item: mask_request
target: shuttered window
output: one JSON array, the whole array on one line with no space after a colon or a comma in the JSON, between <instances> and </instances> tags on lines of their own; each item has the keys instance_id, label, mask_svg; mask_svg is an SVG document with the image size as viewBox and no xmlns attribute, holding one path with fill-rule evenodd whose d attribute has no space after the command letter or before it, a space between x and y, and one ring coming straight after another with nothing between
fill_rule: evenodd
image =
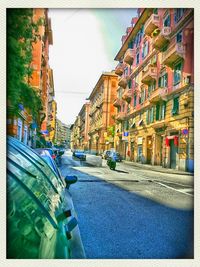
<instances>
[{"instance_id":1,"label":"shuttered window","mask_svg":"<svg viewBox=\"0 0 200 267\"><path fill-rule=\"evenodd\" d=\"M154 108L153 106L150 110L150 123L153 123L154 119Z\"/></svg>"},{"instance_id":2,"label":"shuttered window","mask_svg":"<svg viewBox=\"0 0 200 267\"><path fill-rule=\"evenodd\" d=\"M157 104L156 107L156 121L159 120L160 120L160 104Z\"/></svg>"},{"instance_id":3,"label":"shuttered window","mask_svg":"<svg viewBox=\"0 0 200 267\"><path fill-rule=\"evenodd\" d=\"M179 97L175 97L173 100L173 104L172 113L173 116L178 114L179 112Z\"/></svg>"},{"instance_id":4,"label":"shuttered window","mask_svg":"<svg viewBox=\"0 0 200 267\"><path fill-rule=\"evenodd\" d=\"M174 84L176 84L180 82L181 81L182 67L182 62L179 62L176 66L175 64L174 71Z\"/></svg>"}]
</instances>

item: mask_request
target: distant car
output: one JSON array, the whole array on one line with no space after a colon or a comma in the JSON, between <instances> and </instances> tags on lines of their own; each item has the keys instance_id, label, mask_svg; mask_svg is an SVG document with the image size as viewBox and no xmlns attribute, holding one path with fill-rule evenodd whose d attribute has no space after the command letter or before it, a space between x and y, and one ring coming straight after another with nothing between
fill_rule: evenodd
<instances>
[{"instance_id":1,"label":"distant car","mask_svg":"<svg viewBox=\"0 0 200 267\"><path fill-rule=\"evenodd\" d=\"M80 235L77 218L71 195L68 189L71 184L77 181L77 176L67 176L63 179L47 164L45 160L41 157L32 149L16 139L8 136L7 143L7 243L7 259L66 259L71 258L76 259L85 258L85 254Z\"/></svg>"},{"instance_id":2,"label":"distant car","mask_svg":"<svg viewBox=\"0 0 200 267\"><path fill-rule=\"evenodd\" d=\"M75 150L72 155L74 155L72 156L81 159L79 160L84 160L85 161L86 160L86 156L83 150Z\"/></svg>"},{"instance_id":3,"label":"distant car","mask_svg":"<svg viewBox=\"0 0 200 267\"><path fill-rule=\"evenodd\" d=\"M122 161L122 157L121 156L118 152L112 151L110 152L112 153L110 153L108 158L111 157L114 159L115 159L116 162L121 162Z\"/></svg>"},{"instance_id":4,"label":"distant car","mask_svg":"<svg viewBox=\"0 0 200 267\"><path fill-rule=\"evenodd\" d=\"M111 151L109 150L105 150L102 155L103 160L104 159L108 159L108 158L111 153Z\"/></svg>"}]
</instances>

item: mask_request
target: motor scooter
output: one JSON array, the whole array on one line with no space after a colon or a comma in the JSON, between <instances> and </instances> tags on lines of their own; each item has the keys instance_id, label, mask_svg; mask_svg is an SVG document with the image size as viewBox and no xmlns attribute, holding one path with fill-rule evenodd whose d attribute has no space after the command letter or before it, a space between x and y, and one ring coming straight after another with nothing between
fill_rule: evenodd
<instances>
[{"instance_id":1,"label":"motor scooter","mask_svg":"<svg viewBox=\"0 0 200 267\"><path fill-rule=\"evenodd\" d=\"M111 170L115 170L116 166L116 160L112 157L108 157L107 162L107 164Z\"/></svg>"}]
</instances>

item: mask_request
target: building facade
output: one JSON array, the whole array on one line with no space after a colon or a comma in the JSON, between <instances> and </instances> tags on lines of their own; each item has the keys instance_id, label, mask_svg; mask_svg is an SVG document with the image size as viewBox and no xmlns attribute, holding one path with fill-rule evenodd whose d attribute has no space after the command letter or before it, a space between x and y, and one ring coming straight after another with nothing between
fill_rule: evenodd
<instances>
[{"instance_id":1,"label":"building facade","mask_svg":"<svg viewBox=\"0 0 200 267\"><path fill-rule=\"evenodd\" d=\"M113 133L115 109L112 103L116 97L117 86L118 80L118 76L113 72L104 72L100 77L89 97L90 103L90 110L89 117L90 115L89 132L89 150L94 152L98 154L103 152L105 150L114 147L114 137Z\"/></svg>"},{"instance_id":2,"label":"building facade","mask_svg":"<svg viewBox=\"0 0 200 267\"><path fill-rule=\"evenodd\" d=\"M10 115L10 107L8 107L7 124L7 133L15 137L29 146L36 147L36 141L40 142L39 141L42 130L47 134L48 112L48 105L49 77L49 55L48 53L49 49L49 45L52 44L52 33L50 20L48 17L48 9L37 9L33 8L32 21L35 23L42 19L42 23L38 27L38 37L35 42L32 43L32 58L31 67L33 71L30 77L24 77L26 83L28 84L35 90L42 101L42 110L38 111L38 117L33 119L31 109L26 108L26 103L19 103L18 106L19 109L18 114Z\"/></svg>"},{"instance_id":3,"label":"building facade","mask_svg":"<svg viewBox=\"0 0 200 267\"><path fill-rule=\"evenodd\" d=\"M193 9L169 9L164 8L160 9L138 9L138 17L132 19L132 23L131 27L127 28L127 34L122 37L122 45L118 53L115 58L119 62L114 72L119 76L119 86L117 92L117 97L113 104L117 113L114 146L126 159L134 161L140 161L144 163L183 170L193 171L194 161L194 140L193 136L194 130L194 115L193 110L194 86L194 55L193 38L194 24Z\"/></svg>"},{"instance_id":4,"label":"building facade","mask_svg":"<svg viewBox=\"0 0 200 267\"><path fill-rule=\"evenodd\" d=\"M89 125L90 119L89 115L90 111L90 104L91 103L87 102L82 107L78 115L80 118L80 127L79 125L80 131L80 135L79 137L80 141L79 148L83 150L89 150L89 134L88 136L89 129Z\"/></svg>"}]
</instances>

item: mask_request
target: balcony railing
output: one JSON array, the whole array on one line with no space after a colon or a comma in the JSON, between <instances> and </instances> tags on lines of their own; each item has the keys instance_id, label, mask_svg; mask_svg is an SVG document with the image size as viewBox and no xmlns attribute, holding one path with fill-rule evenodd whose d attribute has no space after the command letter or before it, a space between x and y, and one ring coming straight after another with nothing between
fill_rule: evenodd
<instances>
[{"instance_id":1,"label":"balcony railing","mask_svg":"<svg viewBox=\"0 0 200 267\"><path fill-rule=\"evenodd\" d=\"M153 42L153 47L158 50L159 50L165 45L169 42L169 37L171 33L171 27L163 27L161 31L158 35L159 36L154 37Z\"/></svg>"},{"instance_id":2,"label":"balcony railing","mask_svg":"<svg viewBox=\"0 0 200 267\"><path fill-rule=\"evenodd\" d=\"M122 104L122 99L116 98L113 103L114 106L116 107L120 107Z\"/></svg>"},{"instance_id":3,"label":"balcony railing","mask_svg":"<svg viewBox=\"0 0 200 267\"><path fill-rule=\"evenodd\" d=\"M135 49L129 49L131 48L127 49L127 50L124 56L124 62L130 65L133 63L133 60L135 56Z\"/></svg>"},{"instance_id":4,"label":"balcony railing","mask_svg":"<svg viewBox=\"0 0 200 267\"><path fill-rule=\"evenodd\" d=\"M148 84L152 82L153 79L154 81L157 77L157 68L155 67L149 66L146 71L143 71L142 76L142 83Z\"/></svg>"},{"instance_id":5,"label":"balcony railing","mask_svg":"<svg viewBox=\"0 0 200 267\"><path fill-rule=\"evenodd\" d=\"M119 112L116 116L116 120L121 121L123 121L124 120L126 115L125 112Z\"/></svg>"},{"instance_id":6,"label":"balcony railing","mask_svg":"<svg viewBox=\"0 0 200 267\"><path fill-rule=\"evenodd\" d=\"M153 31L157 28L159 27L160 18L159 15L155 14L152 14L149 18L145 24L144 29L145 34L149 35L150 36Z\"/></svg>"},{"instance_id":7,"label":"balcony railing","mask_svg":"<svg viewBox=\"0 0 200 267\"><path fill-rule=\"evenodd\" d=\"M122 75L124 70L125 64L121 63L119 63L116 68L115 70L115 74L122 76L120 75Z\"/></svg>"},{"instance_id":8,"label":"balcony railing","mask_svg":"<svg viewBox=\"0 0 200 267\"><path fill-rule=\"evenodd\" d=\"M152 92L149 98L149 102L151 103L155 103L161 100L164 100L165 102L168 92L168 88L158 88Z\"/></svg>"},{"instance_id":9,"label":"balcony railing","mask_svg":"<svg viewBox=\"0 0 200 267\"><path fill-rule=\"evenodd\" d=\"M123 99L129 103L130 103L132 96L132 90L130 89L126 89L122 96Z\"/></svg>"},{"instance_id":10,"label":"balcony railing","mask_svg":"<svg viewBox=\"0 0 200 267\"><path fill-rule=\"evenodd\" d=\"M162 57L162 59L161 64L166 65L171 67L176 60L177 62L177 60L185 57L185 47L182 42L171 46L167 51L163 52Z\"/></svg>"},{"instance_id":11,"label":"balcony railing","mask_svg":"<svg viewBox=\"0 0 200 267\"><path fill-rule=\"evenodd\" d=\"M127 84L127 78L123 77L122 76L118 83L118 85L124 88L126 88Z\"/></svg>"}]
</instances>

